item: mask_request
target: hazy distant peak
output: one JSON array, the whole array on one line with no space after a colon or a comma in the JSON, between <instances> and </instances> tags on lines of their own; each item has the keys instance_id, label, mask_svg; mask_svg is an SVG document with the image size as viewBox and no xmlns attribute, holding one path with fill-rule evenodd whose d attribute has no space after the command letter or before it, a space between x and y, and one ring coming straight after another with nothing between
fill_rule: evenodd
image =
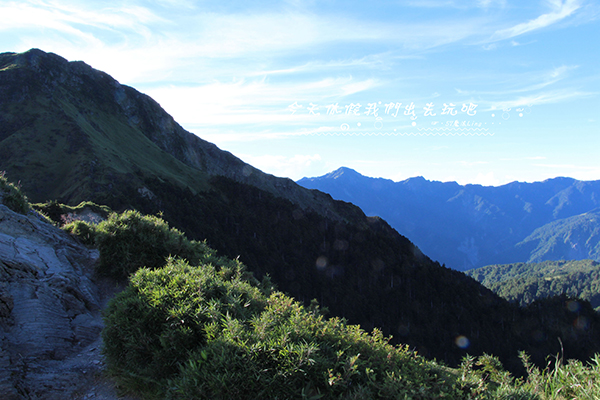
<instances>
[{"instance_id":1,"label":"hazy distant peak","mask_svg":"<svg viewBox=\"0 0 600 400\"><path fill-rule=\"evenodd\" d=\"M415 177L411 177L404 180L403 183L420 183L431 182L422 176L417 176Z\"/></svg>"},{"instance_id":2,"label":"hazy distant peak","mask_svg":"<svg viewBox=\"0 0 600 400\"><path fill-rule=\"evenodd\" d=\"M336 179L342 176L363 177L365 177L364 176L355 170L347 167L341 167L336 170L325 175L324 176L325 178L329 178Z\"/></svg>"}]
</instances>

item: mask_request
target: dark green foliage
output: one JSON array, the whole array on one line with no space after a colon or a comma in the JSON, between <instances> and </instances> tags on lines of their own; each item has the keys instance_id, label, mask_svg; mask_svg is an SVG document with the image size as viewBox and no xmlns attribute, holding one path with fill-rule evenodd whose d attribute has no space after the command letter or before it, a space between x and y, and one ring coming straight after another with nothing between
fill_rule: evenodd
<instances>
[{"instance_id":1,"label":"dark green foliage","mask_svg":"<svg viewBox=\"0 0 600 400\"><path fill-rule=\"evenodd\" d=\"M17 213L26 214L30 211L30 206L26 196L22 192L20 187L8 181L4 171L0 171L0 202Z\"/></svg>"},{"instance_id":2,"label":"dark green foliage","mask_svg":"<svg viewBox=\"0 0 600 400\"><path fill-rule=\"evenodd\" d=\"M369 335L357 326L351 326L336 318L327 321L317 310L309 311L294 300L278 292L272 293L260 289L258 283L246 280L243 266L237 262L221 260L214 265L209 264L193 267L181 259L170 259L165 267L157 270L141 269L131 279L130 286L110 303L106 315L106 327L103 333L108 366L124 387L157 397L167 396L174 399L218 399L387 398L438 398L444 395L454 399L467 398L452 377L436 364L428 361L403 347L393 347L378 330Z\"/></svg>"},{"instance_id":3,"label":"dark green foliage","mask_svg":"<svg viewBox=\"0 0 600 400\"><path fill-rule=\"evenodd\" d=\"M77 220L67 224L62 227L62 229L79 238L83 244L92 246L96 244L97 234L97 229L96 225L84 222L85 221Z\"/></svg>"},{"instance_id":4,"label":"dark green foliage","mask_svg":"<svg viewBox=\"0 0 600 400\"><path fill-rule=\"evenodd\" d=\"M207 342L205 325L218 322L225 314L241 319L264 307L265 302L259 288L246 280L247 276L240 264L233 261L220 261L218 267L207 264L202 268L192 268L182 260L170 258L165 268L155 271L145 268L134 275L128 288L113 299L106 311L106 326L102 333L105 345L104 349L112 369L118 372L120 380L138 384L142 386L170 378L179 371L179 366L189 358L189 351Z\"/></svg>"},{"instance_id":5,"label":"dark green foliage","mask_svg":"<svg viewBox=\"0 0 600 400\"><path fill-rule=\"evenodd\" d=\"M350 223L325 218L249 185L240 184L223 177L213 177L209 183L216 189L201 196L185 191L179 191L163 183L148 181L146 186L174 207L165 210L164 217L192 236L200 232L219 253L234 258L238 256L259 277L268 274L281 290L306 304L315 298L334 315L343 317L367 330L378 328L395 343L407 343L424 355L457 365L466 351L454 345L457 335L468 335L471 339L470 351L477 355L486 350L491 353L516 354L516 349L511 349L511 339L505 335L511 329L506 323L506 331L498 329L504 313L510 315L508 304L463 274L433 262L379 218L352 218ZM351 212L353 208L340 205L339 210Z\"/></svg>"},{"instance_id":6,"label":"dark green foliage","mask_svg":"<svg viewBox=\"0 0 600 400\"><path fill-rule=\"evenodd\" d=\"M502 265L493 265L466 272L505 299L525 306L537 300L564 294L589 301L596 310L600 312L600 263L592 260L583 260L579 261L547 261L540 263L518 263Z\"/></svg>"},{"instance_id":7,"label":"dark green foliage","mask_svg":"<svg viewBox=\"0 0 600 400\"><path fill-rule=\"evenodd\" d=\"M169 226L165 221L158 217L143 215L136 211L130 210L120 214L112 213L107 220L101 222L96 229L96 243L100 252L100 259L99 272L103 275L110 276L116 279L125 279L140 268L145 267L153 269L163 266L167 257L174 256L185 258L195 263L206 257L214 256L213 252L205 243L188 240L183 233Z\"/></svg>"}]
</instances>

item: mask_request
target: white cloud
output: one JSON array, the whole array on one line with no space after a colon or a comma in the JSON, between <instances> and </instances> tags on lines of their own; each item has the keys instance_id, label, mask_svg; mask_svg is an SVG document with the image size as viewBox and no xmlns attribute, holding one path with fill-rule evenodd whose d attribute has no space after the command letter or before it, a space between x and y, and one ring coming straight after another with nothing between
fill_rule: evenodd
<instances>
[{"instance_id":1,"label":"white cloud","mask_svg":"<svg viewBox=\"0 0 600 400\"><path fill-rule=\"evenodd\" d=\"M314 60L298 65L286 68L266 70L259 70L249 73L248 76L262 76L273 75L296 74L319 72L341 69L354 69L358 68L375 69L389 69L390 60L395 59L413 59L422 58L422 56L413 55L407 56L397 56L393 55L389 53L369 54L359 58L331 60Z\"/></svg>"},{"instance_id":2,"label":"white cloud","mask_svg":"<svg viewBox=\"0 0 600 400\"><path fill-rule=\"evenodd\" d=\"M487 161L460 161L459 164L463 166L469 167L473 167L473 166L489 164L489 162Z\"/></svg>"},{"instance_id":3,"label":"white cloud","mask_svg":"<svg viewBox=\"0 0 600 400\"><path fill-rule=\"evenodd\" d=\"M554 104L572 100L594 96L594 93L565 89L567 90L560 90L541 92L540 93L523 96L508 100L492 102L488 102L491 106L490 110L495 109L503 109L524 106L532 107L533 106L538 106L546 104Z\"/></svg>"},{"instance_id":4,"label":"white cloud","mask_svg":"<svg viewBox=\"0 0 600 400\"><path fill-rule=\"evenodd\" d=\"M547 0L546 2L550 5L551 11L527 22L521 23L509 28L496 31L492 37L492 40L502 40L511 38L533 31L541 29L556 23L570 16L581 7L579 0Z\"/></svg>"},{"instance_id":5,"label":"white cloud","mask_svg":"<svg viewBox=\"0 0 600 400\"><path fill-rule=\"evenodd\" d=\"M295 121L306 123L307 117L306 112L293 115L286 108L295 102L303 106L304 111L310 102L319 104L322 116L326 112L325 103L341 97L376 87L382 83L374 79L361 80L346 77L336 79L328 78L301 83L295 82L271 83L264 79L244 79L228 83L216 82L210 84L197 86L164 86L144 91L157 101L178 121L183 124L218 124L222 125L247 123L262 124L281 122L293 123Z\"/></svg>"},{"instance_id":6,"label":"white cloud","mask_svg":"<svg viewBox=\"0 0 600 400\"><path fill-rule=\"evenodd\" d=\"M469 182L473 184L477 184L485 186L498 186L502 184L503 182L499 179L494 176L494 172L482 173L480 171L474 179L470 179Z\"/></svg>"},{"instance_id":7,"label":"white cloud","mask_svg":"<svg viewBox=\"0 0 600 400\"><path fill-rule=\"evenodd\" d=\"M516 74L508 74L503 78L497 77L498 84L504 88L500 90L474 91L467 91L459 89L455 89L458 94L475 98L484 98L484 100L476 101L482 108L488 107L488 111L496 109L510 108L520 106L527 106L558 103L574 99L589 97L597 94L583 91L569 87L560 87L555 84L570 78L571 72L577 69L579 65L563 65L547 70L533 70L528 72Z\"/></svg>"},{"instance_id":8,"label":"white cloud","mask_svg":"<svg viewBox=\"0 0 600 400\"><path fill-rule=\"evenodd\" d=\"M322 160L320 154L314 154L312 155L295 155L291 157L276 155L263 155L259 156L241 155L240 158L262 171L278 176L284 176L289 177L295 180L299 179L303 177L303 173L307 168L316 164L321 164Z\"/></svg>"},{"instance_id":9,"label":"white cloud","mask_svg":"<svg viewBox=\"0 0 600 400\"><path fill-rule=\"evenodd\" d=\"M502 8L506 6L506 0L476 0L478 6L483 8L498 7Z\"/></svg>"}]
</instances>

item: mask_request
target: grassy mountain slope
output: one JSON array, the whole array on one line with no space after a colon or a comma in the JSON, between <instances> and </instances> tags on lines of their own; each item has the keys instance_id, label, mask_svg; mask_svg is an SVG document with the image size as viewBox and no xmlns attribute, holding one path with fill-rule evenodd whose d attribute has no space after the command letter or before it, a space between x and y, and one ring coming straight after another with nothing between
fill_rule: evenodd
<instances>
[{"instance_id":1,"label":"grassy mountain slope","mask_svg":"<svg viewBox=\"0 0 600 400\"><path fill-rule=\"evenodd\" d=\"M0 55L0 167L12 181L18 181L33 202L55 200L74 205L86 199L118 210L134 208L146 214L162 213L164 219L193 239L205 240L222 254L243 261L258 278L268 273L279 288L303 302L316 299L334 315L344 317L368 330L378 326L396 341L408 343L425 355L455 363L468 351L477 354L486 352L516 358L517 350L531 346L528 334L515 326L527 317L471 278L433 262L380 218L367 218L359 208L317 191L304 189L288 179L275 178L259 171L184 130L151 99L80 62L68 62L60 57L36 49L22 54L6 53ZM548 340L536 343L540 359L557 351L556 328L548 326ZM579 342L590 342L594 331L590 329L577 332ZM575 347L571 357L584 356Z\"/></svg>"},{"instance_id":2,"label":"grassy mountain slope","mask_svg":"<svg viewBox=\"0 0 600 400\"><path fill-rule=\"evenodd\" d=\"M566 261L547 261L539 263L520 263L501 265L492 265L468 271L467 274L471 276L504 298L512 302L516 302L522 305L527 305L537 300L564 294L589 301L596 310L600 312L600 264L594 260Z\"/></svg>"},{"instance_id":3,"label":"grassy mountain slope","mask_svg":"<svg viewBox=\"0 0 600 400\"><path fill-rule=\"evenodd\" d=\"M157 217L127 211L120 214L112 213L100 224L75 221L64 228L98 249L100 254L99 273L111 276L135 272L127 288L111 301L104 314L103 347L107 368L118 383L120 392L131 391L138 397L179 399L202 398L250 399L261 398L339 398L370 399L379 398L460 399L555 398L558 394L572 398L583 398L598 392L600 359L598 354L587 367L575 360L563 365L561 360L541 371L522 356L528 377L516 380L505 371L497 358L486 355L478 358L468 357L454 370L423 358L404 346L394 347L377 330L370 334L337 318L326 319L315 305L306 308L293 299L273 289L268 280L258 283L239 261L219 257L206 244L192 241ZM46 398L63 398L67 395L108 396L107 382L97 376L85 378L86 370L97 370L98 357L89 356L97 347L81 349L79 341L67 341L62 343L79 350L77 357L64 359L52 352L30 362L20 357L2 357L9 378L0 389L1 398L29 398L31 393ZM26 214L31 206L19 188L0 175L0 203ZM20 303L30 297L15 299L6 291L0 298L2 319L17 318L24 309ZM81 281L66 286L63 274L55 293L71 296L71 306ZM106 216L106 208L87 203L77 207L63 207L66 213L91 211ZM22 240L40 228L17 223ZM77 318L81 333L89 334L90 324L97 324L95 320ZM10 239L10 229L3 225L13 217L5 212L1 224ZM556 313L550 312L543 316L555 323ZM41 234L39 245L51 240ZM38 327L38 319L26 321ZM5 264L0 263L11 272L11 263ZM8 327L9 323L0 327L0 334ZM73 369L73 358L77 358L77 368ZM54 213L61 208L53 202ZM585 309L577 319L582 321Z\"/></svg>"},{"instance_id":4,"label":"grassy mountain slope","mask_svg":"<svg viewBox=\"0 0 600 400\"><path fill-rule=\"evenodd\" d=\"M409 237L429 256L455 269L466 270L486 265L522 261L538 256L535 260L558 259L555 254L532 254L537 251L529 245L524 247L516 245L527 238L536 229L548 224L577 216L595 209L600 205L600 181L583 182L568 178L558 178L532 183L513 182L499 187L486 187L479 185L460 185L455 182L443 182L429 181L421 177L412 178L399 182L378 178L369 178L347 168L342 168L321 177L300 179L298 183L307 188L322 190L337 199L351 201L362 208L367 215L377 215L383 218L400 233ZM600 229L600 222L596 221L593 229L578 236L571 235L572 244L584 249L594 230ZM566 229L564 234L569 235Z\"/></svg>"},{"instance_id":5,"label":"grassy mountain slope","mask_svg":"<svg viewBox=\"0 0 600 400\"><path fill-rule=\"evenodd\" d=\"M2 73L0 126L1 156L5 161L7 171L17 170L23 179L24 188L35 201L59 198L75 203L86 200L91 190L98 196L112 197L112 201L128 202L128 196L119 196L114 186L132 186L141 191L145 179L152 177L195 193L207 190L209 177L217 175L252 185L322 214L327 213L331 218L339 219L330 197L323 194L303 190L288 179L278 178L265 174L215 146L186 131L151 98L117 82L107 74L93 69L82 62L69 62L59 56L34 49L22 54L6 53L0 54L0 69ZM146 190L137 196L152 196ZM47 179L39 179L40 170ZM50 182L45 186L37 181Z\"/></svg>"}]
</instances>

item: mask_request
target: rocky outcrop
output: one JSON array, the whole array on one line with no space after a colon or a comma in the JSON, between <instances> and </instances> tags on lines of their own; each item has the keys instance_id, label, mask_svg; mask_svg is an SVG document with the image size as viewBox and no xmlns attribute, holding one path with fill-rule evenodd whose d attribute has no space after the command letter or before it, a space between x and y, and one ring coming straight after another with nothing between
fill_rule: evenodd
<instances>
[{"instance_id":1,"label":"rocky outcrop","mask_svg":"<svg viewBox=\"0 0 600 400\"><path fill-rule=\"evenodd\" d=\"M0 399L72 398L83 375L87 372L77 368L69 370L60 367L61 363L75 356L81 356L82 351L100 351L91 345L98 341L102 325L100 311L103 299L97 285L93 280L93 266L99 256L97 250L90 250L59 229L45 222L35 215L20 215L0 203Z\"/></svg>"}]
</instances>

